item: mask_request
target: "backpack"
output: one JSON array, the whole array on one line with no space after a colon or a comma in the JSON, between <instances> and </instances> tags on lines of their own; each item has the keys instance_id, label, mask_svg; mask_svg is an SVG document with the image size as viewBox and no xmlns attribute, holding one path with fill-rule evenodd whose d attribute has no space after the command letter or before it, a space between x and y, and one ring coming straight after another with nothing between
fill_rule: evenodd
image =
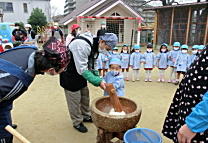
<instances>
[{"instance_id":1,"label":"backpack","mask_svg":"<svg viewBox=\"0 0 208 143\"><path fill-rule=\"evenodd\" d=\"M77 39L81 39L85 41L89 44L91 48L91 52L89 58L93 57L92 58L92 69L94 69L94 59L98 59L98 54L99 56L98 47L99 49L98 45L99 47L98 41L99 43L99 37L94 37L93 40L93 44L91 44L91 42L86 38L82 36L78 36L80 35L77 36L71 40L71 42L69 43L67 47L67 49L69 45L72 41L76 40ZM94 58L95 54L97 54L96 57L95 56Z\"/></svg>"}]
</instances>

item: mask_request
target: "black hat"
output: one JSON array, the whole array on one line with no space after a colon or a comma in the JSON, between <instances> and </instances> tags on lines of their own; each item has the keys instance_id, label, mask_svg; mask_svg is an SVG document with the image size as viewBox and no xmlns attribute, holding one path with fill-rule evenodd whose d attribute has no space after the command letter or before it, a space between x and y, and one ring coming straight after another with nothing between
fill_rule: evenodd
<instances>
[{"instance_id":1,"label":"black hat","mask_svg":"<svg viewBox=\"0 0 208 143\"><path fill-rule=\"evenodd\" d=\"M19 23L15 23L15 27L18 26L20 26Z\"/></svg>"},{"instance_id":2,"label":"black hat","mask_svg":"<svg viewBox=\"0 0 208 143\"><path fill-rule=\"evenodd\" d=\"M150 43L148 43L147 46L147 48L153 48L153 45Z\"/></svg>"}]
</instances>

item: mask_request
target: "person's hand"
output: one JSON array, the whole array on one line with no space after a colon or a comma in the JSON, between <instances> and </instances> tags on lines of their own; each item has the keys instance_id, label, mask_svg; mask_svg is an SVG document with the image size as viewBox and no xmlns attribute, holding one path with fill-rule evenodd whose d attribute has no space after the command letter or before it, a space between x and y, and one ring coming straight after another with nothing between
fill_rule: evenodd
<instances>
[{"instance_id":1,"label":"person's hand","mask_svg":"<svg viewBox=\"0 0 208 143\"><path fill-rule=\"evenodd\" d=\"M177 67L173 67L176 69L177 69Z\"/></svg>"},{"instance_id":2,"label":"person's hand","mask_svg":"<svg viewBox=\"0 0 208 143\"><path fill-rule=\"evenodd\" d=\"M155 68L155 65L153 65L153 68Z\"/></svg>"},{"instance_id":3,"label":"person's hand","mask_svg":"<svg viewBox=\"0 0 208 143\"><path fill-rule=\"evenodd\" d=\"M128 66L131 68L133 68L133 65Z\"/></svg>"},{"instance_id":4,"label":"person's hand","mask_svg":"<svg viewBox=\"0 0 208 143\"><path fill-rule=\"evenodd\" d=\"M143 63L141 60L140 63Z\"/></svg>"},{"instance_id":5,"label":"person's hand","mask_svg":"<svg viewBox=\"0 0 208 143\"><path fill-rule=\"evenodd\" d=\"M177 136L179 143L191 143L192 138L194 138L194 137L197 133L191 131L186 124L184 125L180 128L178 134L177 132Z\"/></svg>"},{"instance_id":6,"label":"person's hand","mask_svg":"<svg viewBox=\"0 0 208 143\"><path fill-rule=\"evenodd\" d=\"M171 58L171 56L168 57Z\"/></svg>"},{"instance_id":7,"label":"person's hand","mask_svg":"<svg viewBox=\"0 0 208 143\"><path fill-rule=\"evenodd\" d=\"M144 61L142 62L145 64L148 62Z\"/></svg>"},{"instance_id":8,"label":"person's hand","mask_svg":"<svg viewBox=\"0 0 208 143\"><path fill-rule=\"evenodd\" d=\"M170 65L167 65L167 69L169 66Z\"/></svg>"},{"instance_id":9,"label":"person's hand","mask_svg":"<svg viewBox=\"0 0 208 143\"><path fill-rule=\"evenodd\" d=\"M104 90L106 89L106 82L104 81L103 80L100 84L100 88Z\"/></svg>"}]
</instances>

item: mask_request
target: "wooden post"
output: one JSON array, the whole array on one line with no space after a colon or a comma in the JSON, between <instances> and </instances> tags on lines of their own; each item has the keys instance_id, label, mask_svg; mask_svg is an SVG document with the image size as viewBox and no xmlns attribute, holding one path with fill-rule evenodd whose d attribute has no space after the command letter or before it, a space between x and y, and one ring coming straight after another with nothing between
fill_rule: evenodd
<instances>
[{"instance_id":1,"label":"wooden post","mask_svg":"<svg viewBox=\"0 0 208 143\"><path fill-rule=\"evenodd\" d=\"M190 27L191 15L191 7L189 7L189 12L188 17L187 28L185 42L185 44L188 44L189 32Z\"/></svg>"},{"instance_id":2,"label":"wooden post","mask_svg":"<svg viewBox=\"0 0 208 143\"><path fill-rule=\"evenodd\" d=\"M171 28L170 26L171 30L170 28L170 34L169 45L172 45L172 41L173 31L173 26L174 16L175 8L172 9L171 23Z\"/></svg>"},{"instance_id":3,"label":"wooden post","mask_svg":"<svg viewBox=\"0 0 208 143\"><path fill-rule=\"evenodd\" d=\"M207 43L207 39L208 27L208 13L207 16L207 20L206 24L205 33L204 43L202 44L206 45Z\"/></svg>"},{"instance_id":4,"label":"wooden post","mask_svg":"<svg viewBox=\"0 0 208 143\"><path fill-rule=\"evenodd\" d=\"M157 37L158 23L158 15L160 14L157 14L161 11L158 10L156 11L155 12L155 19L154 32L154 36L153 45L156 46L157 44Z\"/></svg>"}]
</instances>

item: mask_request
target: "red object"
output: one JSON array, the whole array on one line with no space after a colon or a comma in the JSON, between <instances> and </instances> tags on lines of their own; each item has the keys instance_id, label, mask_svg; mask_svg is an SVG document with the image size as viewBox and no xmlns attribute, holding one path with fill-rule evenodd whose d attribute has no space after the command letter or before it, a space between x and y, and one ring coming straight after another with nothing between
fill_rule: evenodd
<instances>
[{"instance_id":1,"label":"red object","mask_svg":"<svg viewBox=\"0 0 208 143\"><path fill-rule=\"evenodd\" d=\"M72 31L77 28L80 27L78 24L73 24L71 27L71 31Z\"/></svg>"},{"instance_id":2,"label":"red object","mask_svg":"<svg viewBox=\"0 0 208 143\"><path fill-rule=\"evenodd\" d=\"M0 44L0 53L3 52L4 52L4 50L2 44Z\"/></svg>"},{"instance_id":3,"label":"red object","mask_svg":"<svg viewBox=\"0 0 208 143\"><path fill-rule=\"evenodd\" d=\"M153 70L153 68L144 68L144 70Z\"/></svg>"},{"instance_id":4,"label":"red object","mask_svg":"<svg viewBox=\"0 0 208 143\"><path fill-rule=\"evenodd\" d=\"M3 41L6 43L9 41L6 39Z\"/></svg>"}]
</instances>

